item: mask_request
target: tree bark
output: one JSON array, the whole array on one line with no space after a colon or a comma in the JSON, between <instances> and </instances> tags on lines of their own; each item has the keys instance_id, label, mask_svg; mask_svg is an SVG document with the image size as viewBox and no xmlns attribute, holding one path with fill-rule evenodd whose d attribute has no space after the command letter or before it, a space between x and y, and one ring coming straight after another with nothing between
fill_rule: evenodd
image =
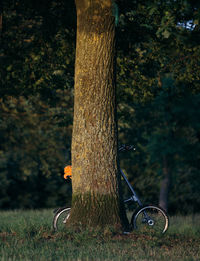
<instances>
[{"instance_id":1,"label":"tree bark","mask_svg":"<svg viewBox=\"0 0 200 261\"><path fill-rule=\"evenodd\" d=\"M122 225L121 210L121 202L119 196L119 185L117 155L117 132L116 109L116 97L114 68L115 46L115 29L114 18L112 14L112 0L76 0L77 18L76 62L75 65L75 84L74 107L73 136L72 134L72 208L69 220L70 224L81 224L89 226Z\"/></svg>"},{"instance_id":2,"label":"tree bark","mask_svg":"<svg viewBox=\"0 0 200 261\"><path fill-rule=\"evenodd\" d=\"M160 192L159 201L159 206L163 208L167 213L168 210L168 198L170 183L170 170L168 164L167 158L168 157L164 156L163 161L163 178L161 182Z\"/></svg>"}]
</instances>

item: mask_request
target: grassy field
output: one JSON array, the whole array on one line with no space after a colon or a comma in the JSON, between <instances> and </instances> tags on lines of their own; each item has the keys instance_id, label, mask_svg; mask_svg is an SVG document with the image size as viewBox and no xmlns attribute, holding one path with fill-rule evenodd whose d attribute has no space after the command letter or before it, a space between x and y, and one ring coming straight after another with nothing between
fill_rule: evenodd
<instances>
[{"instance_id":1,"label":"grassy field","mask_svg":"<svg viewBox=\"0 0 200 261\"><path fill-rule=\"evenodd\" d=\"M95 231L80 231L75 233L68 230L64 232L54 233L51 227L53 214L51 210L37 210L33 211L0 211L0 261L21 260L25 261L28 260L60 260L58 261L67 260L96 260L94 261L103 260L105 261L110 260L138 260L162 260L175 261L179 260L183 261L196 260L200 261L200 215L188 216L184 217L180 216L170 217L170 228L164 236L153 236L144 235L134 232L129 235L114 234L106 230L102 233Z\"/></svg>"}]
</instances>

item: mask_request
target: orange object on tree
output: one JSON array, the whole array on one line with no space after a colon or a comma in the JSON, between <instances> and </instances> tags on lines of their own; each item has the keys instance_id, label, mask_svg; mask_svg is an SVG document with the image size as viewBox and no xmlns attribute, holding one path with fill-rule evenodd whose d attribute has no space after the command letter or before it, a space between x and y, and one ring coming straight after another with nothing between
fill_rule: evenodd
<instances>
[{"instance_id":1,"label":"orange object on tree","mask_svg":"<svg viewBox=\"0 0 200 261\"><path fill-rule=\"evenodd\" d=\"M64 179L71 178L72 174L72 166L71 165L67 165L64 169Z\"/></svg>"}]
</instances>

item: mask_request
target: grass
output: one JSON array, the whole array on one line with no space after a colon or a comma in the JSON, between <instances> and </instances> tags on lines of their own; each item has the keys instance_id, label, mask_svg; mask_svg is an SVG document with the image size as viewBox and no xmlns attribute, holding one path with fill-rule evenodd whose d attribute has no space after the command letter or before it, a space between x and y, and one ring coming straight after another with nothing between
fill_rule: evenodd
<instances>
[{"instance_id":1,"label":"grass","mask_svg":"<svg viewBox=\"0 0 200 261\"><path fill-rule=\"evenodd\" d=\"M188 216L175 216L170 218L170 227L166 234L162 236L156 236L142 235L138 232L134 232L128 235L115 234L108 230L101 233L98 231L85 231L73 232L69 230L62 232L54 233L51 227L53 215L52 210L40 210L22 211L0 211L0 261L27 260L58 260L60 261L65 260L76 261L85 260L102 260L106 261L115 260L135 260L139 261L154 260L183 261L200 260L200 215Z\"/></svg>"}]
</instances>

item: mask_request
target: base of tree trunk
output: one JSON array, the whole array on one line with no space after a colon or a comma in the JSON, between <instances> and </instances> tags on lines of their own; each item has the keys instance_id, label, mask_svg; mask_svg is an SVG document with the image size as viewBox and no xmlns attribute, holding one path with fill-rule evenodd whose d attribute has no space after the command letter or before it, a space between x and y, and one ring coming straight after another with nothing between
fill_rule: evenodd
<instances>
[{"instance_id":1,"label":"base of tree trunk","mask_svg":"<svg viewBox=\"0 0 200 261\"><path fill-rule=\"evenodd\" d=\"M69 220L68 221L68 225L73 226L97 227L103 227L110 226L114 227L118 229L122 229L122 225L120 214L120 208L119 199L114 195L104 195L88 193L83 194L77 194L73 195L72 202L72 207Z\"/></svg>"}]
</instances>

